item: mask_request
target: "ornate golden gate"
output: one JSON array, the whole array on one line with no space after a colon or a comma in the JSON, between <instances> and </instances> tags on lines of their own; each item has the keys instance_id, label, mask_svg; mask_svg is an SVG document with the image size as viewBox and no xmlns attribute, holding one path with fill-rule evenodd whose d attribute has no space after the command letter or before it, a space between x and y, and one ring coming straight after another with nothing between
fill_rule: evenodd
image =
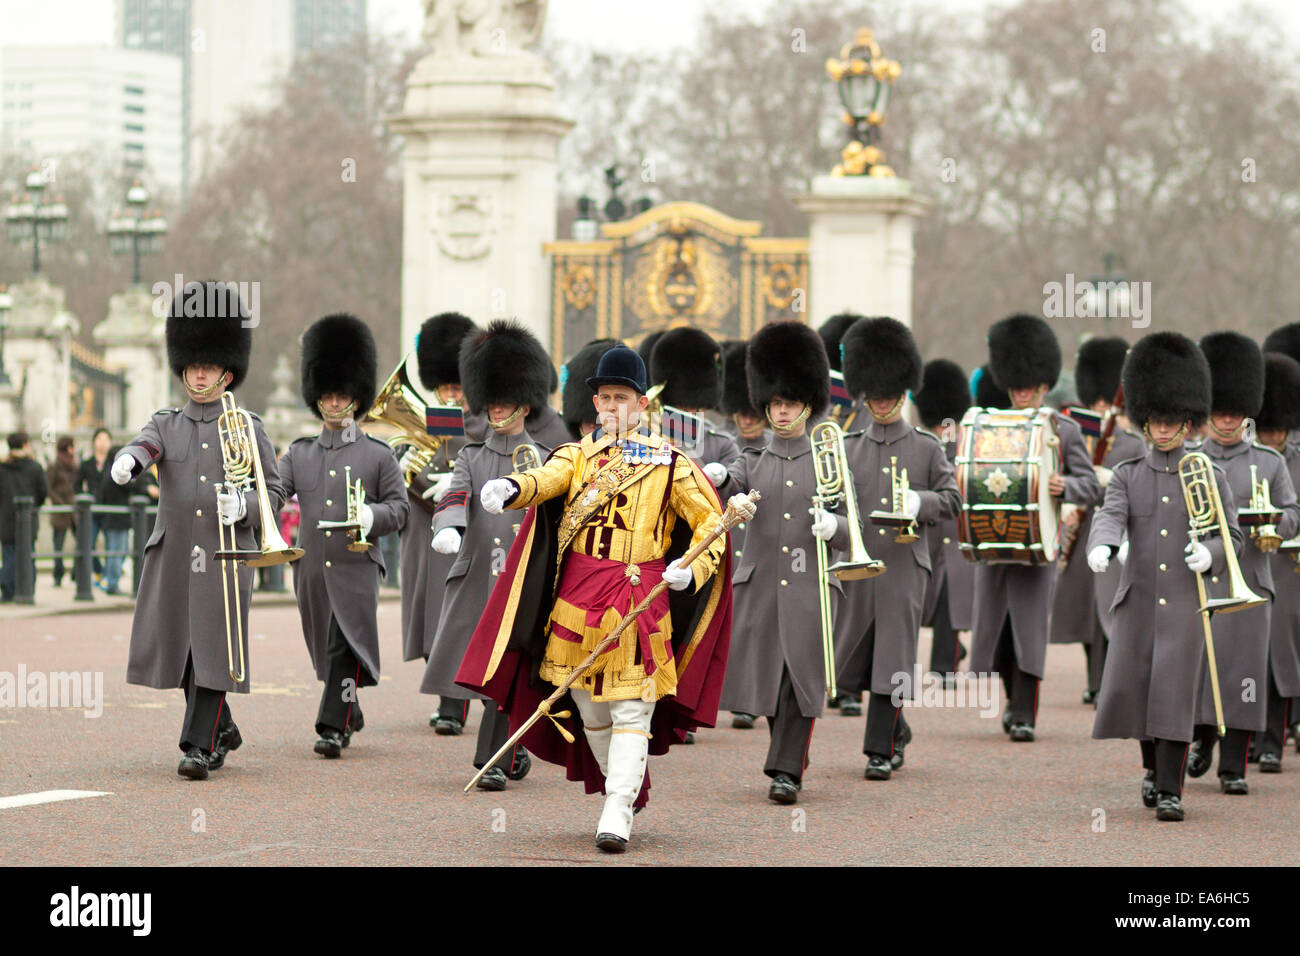
<instances>
[{"instance_id":1,"label":"ornate golden gate","mask_svg":"<svg viewBox=\"0 0 1300 956\"><path fill-rule=\"evenodd\" d=\"M807 238L763 238L760 222L735 220L707 206L686 202L674 202L655 207L629 220L601 225L602 239L591 241L561 241L545 244L544 251L552 256L552 354L559 363L592 338L610 337L624 340L635 347L650 332L687 325L704 329L716 339L747 338L761 325L780 318L807 320L808 246Z\"/></svg>"}]
</instances>

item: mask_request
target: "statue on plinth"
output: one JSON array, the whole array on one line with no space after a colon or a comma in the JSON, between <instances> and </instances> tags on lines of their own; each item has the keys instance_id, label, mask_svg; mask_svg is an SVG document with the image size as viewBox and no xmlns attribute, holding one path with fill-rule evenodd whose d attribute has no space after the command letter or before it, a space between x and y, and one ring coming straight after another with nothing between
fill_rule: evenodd
<instances>
[{"instance_id":1,"label":"statue on plinth","mask_svg":"<svg viewBox=\"0 0 1300 956\"><path fill-rule=\"evenodd\" d=\"M547 0L425 0L425 16L423 36L435 55L442 57L487 57L519 54L539 38L547 11Z\"/></svg>"}]
</instances>

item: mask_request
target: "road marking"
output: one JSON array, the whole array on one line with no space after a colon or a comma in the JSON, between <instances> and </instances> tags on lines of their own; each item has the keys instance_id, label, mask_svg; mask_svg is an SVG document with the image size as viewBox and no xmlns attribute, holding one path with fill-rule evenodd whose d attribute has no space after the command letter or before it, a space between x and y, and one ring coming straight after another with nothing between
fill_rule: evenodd
<instances>
[{"instance_id":1,"label":"road marking","mask_svg":"<svg viewBox=\"0 0 1300 956\"><path fill-rule=\"evenodd\" d=\"M0 809L14 808L62 801L112 795L111 792L70 790L50 790L38 792L0 797Z\"/></svg>"}]
</instances>

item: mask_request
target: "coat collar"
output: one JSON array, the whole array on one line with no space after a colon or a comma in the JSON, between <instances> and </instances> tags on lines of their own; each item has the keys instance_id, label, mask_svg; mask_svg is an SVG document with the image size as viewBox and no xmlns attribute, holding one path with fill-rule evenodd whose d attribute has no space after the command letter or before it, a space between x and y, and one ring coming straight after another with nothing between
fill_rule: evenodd
<instances>
[{"instance_id":1,"label":"coat collar","mask_svg":"<svg viewBox=\"0 0 1300 956\"><path fill-rule=\"evenodd\" d=\"M220 400L207 403L200 403L190 399L184 407L182 412L190 419L197 422L211 422L220 417L222 410L222 404Z\"/></svg>"},{"instance_id":2,"label":"coat collar","mask_svg":"<svg viewBox=\"0 0 1300 956\"><path fill-rule=\"evenodd\" d=\"M515 448L521 444L533 442L526 429L516 435L504 436L489 427L487 437L484 443L489 450L501 455L511 454Z\"/></svg>"},{"instance_id":3,"label":"coat collar","mask_svg":"<svg viewBox=\"0 0 1300 956\"><path fill-rule=\"evenodd\" d=\"M867 426L865 430L866 436L877 443L892 444L904 437L912 430L912 426L900 418L899 420L887 425L882 425L873 419Z\"/></svg>"},{"instance_id":4,"label":"coat collar","mask_svg":"<svg viewBox=\"0 0 1300 956\"><path fill-rule=\"evenodd\" d=\"M1162 472L1177 473L1179 463L1188 452L1184 446L1180 446L1169 451L1160 451L1152 444L1148 449L1146 460L1147 464L1155 471Z\"/></svg>"},{"instance_id":5,"label":"coat collar","mask_svg":"<svg viewBox=\"0 0 1300 956\"><path fill-rule=\"evenodd\" d=\"M334 430L323 424L321 430L316 439L316 443L327 449L334 449L343 447L351 442L345 438L347 429Z\"/></svg>"},{"instance_id":6,"label":"coat collar","mask_svg":"<svg viewBox=\"0 0 1300 956\"><path fill-rule=\"evenodd\" d=\"M1249 452L1251 447L1251 443L1243 440L1232 446L1225 447L1212 437L1206 437L1202 450L1210 457L1214 459L1230 459Z\"/></svg>"},{"instance_id":7,"label":"coat collar","mask_svg":"<svg viewBox=\"0 0 1300 956\"><path fill-rule=\"evenodd\" d=\"M787 439L774 434L765 450L783 459L790 460L810 452L811 448L809 436L806 431L800 438Z\"/></svg>"}]
</instances>

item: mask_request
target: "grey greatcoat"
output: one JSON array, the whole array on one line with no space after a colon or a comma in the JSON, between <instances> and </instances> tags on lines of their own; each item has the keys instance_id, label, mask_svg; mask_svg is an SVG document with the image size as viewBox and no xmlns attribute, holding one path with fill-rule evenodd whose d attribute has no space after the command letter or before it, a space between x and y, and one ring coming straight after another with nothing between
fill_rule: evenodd
<instances>
[{"instance_id":1,"label":"grey greatcoat","mask_svg":"<svg viewBox=\"0 0 1300 956\"><path fill-rule=\"evenodd\" d=\"M1106 572L1092 576L1093 580L1094 597L1098 620L1105 639L1109 641L1113 624L1112 605L1119 586L1121 575L1121 569L1117 561L1111 563ZM1115 456L1116 463L1132 458L1139 458L1147 453L1147 442L1140 434L1126 430L1122 436L1118 434L1114 443L1117 448L1122 441L1131 450L1126 458ZM1087 539L1091 527L1090 523L1080 534L1076 547L1084 549L1085 563Z\"/></svg>"},{"instance_id":2,"label":"grey greatcoat","mask_svg":"<svg viewBox=\"0 0 1300 956\"><path fill-rule=\"evenodd\" d=\"M1300 697L1300 576L1295 573L1299 566L1290 555L1276 552L1270 558L1275 594L1270 624L1269 651L1271 667L1281 697ZM1283 454L1294 487L1300 480L1300 449L1288 443Z\"/></svg>"},{"instance_id":3,"label":"grey greatcoat","mask_svg":"<svg viewBox=\"0 0 1300 956\"><path fill-rule=\"evenodd\" d=\"M741 522L729 531L730 544L732 551L733 567L738 567L743 554L747 523ZM736 435L733 422L726 431L733 439L739 449L753 447L760 450L765 447L772 437L772 432L770 428L765 428L761 436L750 443ZM721 462L726 465L730 462Z\"/></svg>"},{"instance_id":4,"label":"grey greatcoat","mask_svg":"<svg viewBox=\"0 0 1300 956\"><path fill-rule=\"evenodd\" d=\"M1090 645L1105 638L1099 615L1094 613L1094 608L1101 599L1103 586L1108 595L1107 608L1118 586L1119 566L1115 560L1103 575L1093 575L1087 564L1087 541L1094 509L1088 509L1083 519L1075 544L1065 568L1058 571L1052 607L1049 642L1055 644L1078 643ZM1102 463L1102 468L1113 469L1116 464L1143 455L1146 443L1134 433L1117 428L1113 433L1114 439Z\"/></svg>"},{"instance_id":5,"label":"grey greatcoat","mask_svg":"<svg viewBox=\"0 0 1300 956\"><path fill-rule=\"evenodd\" d=\"M1086 549L1107 546L1116 549L1127 534L1129 550L1113 605L1113 623L1092 736L1096 738L1164 739L1185 742L1192 740L1204 642L1195 575L1185 565L1185 549L1189 541L1187 512L1177 466L1186 451L1163 452L1151 448L1144 457L1119 464L1113 471L1102 507L1095 513ZM1236 522L1236 507L1224 473L1216 465L1214 473L1227 518L1234 549L1240 549L1243 540ZM1226 566L1224 544L1217 533L1201 540L1212 554L1211 574L1222 574Z\"/></svg>"},{"instance_id":6,"label":"grey greatcoat","mask_svg":"<svg viewBox=\"0 0 1300 956\"><path fill-rule=\"evenodd\" d=\"M1005 564L980 564L975 567L974 623L970 667L973 672L994 673L995 650L1005 622L1009 615L1012 627L1016 660L1020 670L1041 679L1044 674L1048 623L1056 574L1055 564L1040 566ZM1078 424L1063 416L1057 415L1060 444L1061 472L1066 482L1062 501L1091 506L1100 502L1103 495Z\"/></svg>"},{"instance_id":7,"label":"grey greatcoat","mask_svg":"<svg viewBox=\"0 0 1300 956\"><path fill-rule=\"evenodd\" d=\"M573 441L573 437L562 417L553 406L546 405L534 421L528 424L526 430L532 437L532 441L540 447L551 449L565 443ZM485 418L481 424L476 423L472 431L467 421L467 432L471 432L471 440L478 441L485 435L486 423ZM482 416L473 416L477 420Z\"/></svg>"},{"instance_id":8,"label":"grey greatcoat","mask_svg":"<svg viewBox=\"0 0 1300 956\"><path fill-rule=\"evenodd\" d=\"M723 499L753 488L762 494L755 517L749 522L742 557L733 574L734 611L731 643L719 710L775 716L783 670L788 668L801 715L814 718L822 715L826 690L821 638L816 551L809 510L817 487L810 444L807 434L795 440L773 437L765 449L746 449L729 466L729 478L720 490ZM837 514L837 531L827 546L828 553L849 547L848 524L843 514ZM841 582L831 577L832 607Z\"/></svg>"},{"instance_id":9,"label":"grey greatcoat","mask_svg":"<svg viewBox=\"0 0 1300 956\"><path fill-rule=\"evenodd\" d=\"M932 570L928 542L923 529L927 522L955 515L962 504L953 469L939 441L902 420L885 426L872 421L865 430L846 437L845 450L854 479L857 504L863 526L865 547L872 559L885 561L887 572L876 577L842 582L843 594L836 611L835 632L837 683L843 690L890 694L898 688L906 699L914 698L918 637L925 594ZM897 458L897 469L907 469L909 483L920 499L916 542L895 543L896 528L874 525L868 515L874 510L892 511L891 458ZM868 665L871 669L870 687L862 686ZM874 638L869 646L865 637L874 624ZM834 554L834 560L848 560L848 552Z\"/></svg>"},{"instance_id":10,"label":"grey greatcoat","mask_svg":"<svg viewBox=\"0 0 1300 956\"><path fill-rule=\"evenodd\" d=\"M355 483L359 478L374 520L367 537L371 541L398 531L406 522L411 508L396 460L388 446L356 429L336 430L323 426L319 436L299 438L290 444L279 461L283 498L272 501L275 509L287 498L297 493L301 517L298 543L306 552L292 567L303 634L318 679L326 680L329 673L328 645L331 616L336 620L346 642L363 669L358 686L371 686L379 681L380 665L377 607L380 579L386 572L381 549L377 544L363 552L348 551L349 536L345 530L317 529L319 520L338 521L347 519L346 474Z\"/></svg>"},{"instance_id":11,"label":"grey greatcoat","mask_svg":"<svg viewBox=\"0 0 1300 956\"><path fill-rule=\"evenodd\" d=\"M1271 603L1213 618L1214 645L1225 723L1228 728L1258 732L1265 730L1267 714L1267 676ZM1244 441L1227 448L1209 437L1200 449L1225 473L1238 511L1249 506L1251 495L1251 465L1255 465L1258 478L1268 480L1271 503L1284 514L1276 528L1285 541L1300 531L1300 511L1285 459L1272 448ZM1272 599L1275 590L1269 556L1260 551L1249 537L1249 529L1242 529L1246 541L1238 556L1241 572L1248 588L1261 597ZM1202 665L1202 684L1198 702L1197 723L1210 724L1216 723L1207 658ZM1207 591L1214 597L1225 597L1231 589L1226 575L1217 575L1206 582Z\"/></svg>"},{"instance_id":12,"label":"grey greatcoat","mask_svg":"<svg viewBox=\"0 0 1300 956\"><path fill-rule=\"evenodd\" d=\"M922 625L933 623L940 592L947 583L946 598L949 621L954 631L969 631L972 627L974 588L974 565L960 552L956 514L948 517L937 517L925 522L926 541L931 561L931 575L923 603ZM944 443L945 456L949 462L953 462L957 452L957 444L955 440Z\"/></svg>"},{"instance_id":13,"label":"grey greatcoat","mask_svg":"<svg viewBox=\"0 0 1300 956\"><path fill-rule=\"evenodd\" d=\"M158 688L181 688L187 659L192 656L196 685L218 691L245 693L249 692L248 621L254 571L236 564L245 680L237 684L229 675L222 570L214 555L220 548L215 484L225 481L218 432L221 402L197 403L191 400L184 407L157 411L135 439L121 450L136 460L135 474L156 463L159 481L158 514L144 553L139 598L135 604L126 681ZM233 526L237 550L256 549L260 544L260 517L256 489L245 494L246 516ZM274 448L256 415L251 416L268 494L275 503L281 492ZM224 533L229 548L230 529Z\"/></svg>"},{"instance_id":14,"label":"grey greatcoat","mask_svg":"<svg viewBox=\"0 0 1300 956\"><path fill-rule=\"evenodd\" d=\"M496 516L485 512L477 496L486 482L513 473L512 454L519 444L534 443L543 461L552 449L538 444L526 431L514 436L502 436L492 431L484 442L467 444L458 455L452 481L433 521L433 533L452 526L462 533L462 542L449 571L438 624L420 692L458 698L484 699L454 682L474 629L479 622L513 541L522 516L518 511L506 510Z\"/></svg>"},{"instance_id":15,"label":"grey greatcoat","mask_svg":"<svg viewBox=\"0 0 1300 956\"><path fill-rule=\"evenodd\" d=\"M400 534L401 621L404 661L427 658L435 636L448 574L456 555L441 555L431 549L432 518L407 491L412 514ZM465 418L466 435L450 438L441 445L426 473L434 475L446 474L454 469L455 458L467 442L480 440L487 426L484 416L466 413Z\"/></svg>"}]
</instances>

